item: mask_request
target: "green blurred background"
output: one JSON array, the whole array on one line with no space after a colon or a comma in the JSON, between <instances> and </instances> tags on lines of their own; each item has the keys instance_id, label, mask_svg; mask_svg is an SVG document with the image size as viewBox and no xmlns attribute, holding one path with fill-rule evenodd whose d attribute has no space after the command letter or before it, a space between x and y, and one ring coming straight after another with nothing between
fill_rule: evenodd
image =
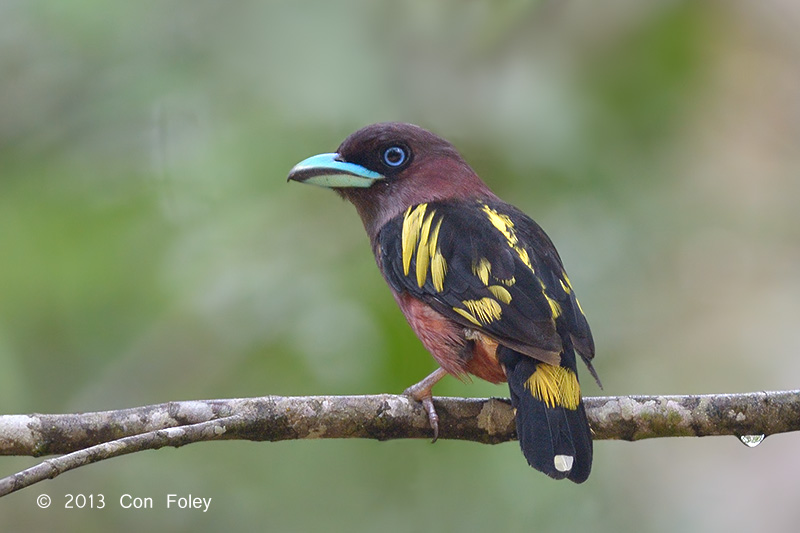
<instances>
[{"instance_id":1,"label":"green blurred background","mask_svg":"<svg viewBox=\"0 0 800 533\"><path fill-rule=\"evenodd\" d=\"M711 393L798 388L800 300L800 6L788 1L646 2L415 1L133 2L3 0L0 11L0 413L99 411L183 399L249 396L399 392L436 367L404 322L376 268L356 212L328 191L284 182L289 167L311 154L334 150L347 133L383 119L415 122L451 140L497 193L534 217L555 240L592 325L603 392L583 373L585 394ZM596 443L594 474L584 486L555 482L528 468L515 443L321 441L270 443L220 442L135 454L81 469L0 499L1 531L198 531L240 530L291 531L796 531L800 524L799 435L778 435L749 450L733 437ZM506 387L447 379L435 389L438 395L507 396ZM167 493L213 498L210 512L164 510ZM104 510L63 510L64 496L104 493ZM154 497L155 510L120 510L120 495ZM3 476L38 462L28 458L1 458ZM47 492L55 502L49 510L37 509L35 496Z\"/></svg>"}]
</instances>

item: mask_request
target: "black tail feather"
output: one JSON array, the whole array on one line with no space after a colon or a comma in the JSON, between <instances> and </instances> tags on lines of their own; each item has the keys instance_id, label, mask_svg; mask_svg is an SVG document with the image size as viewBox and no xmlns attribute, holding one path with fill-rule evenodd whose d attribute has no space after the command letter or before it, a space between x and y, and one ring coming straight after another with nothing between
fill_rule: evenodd
<instances>
[{"instance_id":1,"label":"black tail feather","mask_svg":"<svg viewBox=\"0 0 800 533\"><path fill-rule=\"evenodd\" d=\"M500 361L506 369L512 402L516 410L517 433L522 451L530 466L556 479L569 479L579 484L587 479L591 470L593 447L591 434L582 400L573 408L549 404L532 392L526 384L537 369L538 365L544 364L502 346L498 353ZM574 372L574 353L571 358L562 358L562 364Z\"/></svg>"}]
</instances>

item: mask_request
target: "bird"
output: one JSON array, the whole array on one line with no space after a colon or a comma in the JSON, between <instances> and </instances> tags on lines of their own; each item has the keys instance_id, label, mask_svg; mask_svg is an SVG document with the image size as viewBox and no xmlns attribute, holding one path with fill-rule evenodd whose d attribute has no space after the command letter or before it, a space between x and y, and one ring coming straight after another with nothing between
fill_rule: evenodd
<instances>
[{"instance_id":1,"label":"bird","mask_svg":"<svg viewBox=\"0 0 800 533\"><path fill-rule=\"evenodd\" d=\"M591 473L593 445L577 373L576 354L580 356L597 383L601 383L591 363L596 350L589 325L556 248L542 228L527 215L492 192L450 142L418 126L397 121L371 124L349 135L333 153L322 153L303 160L291 168L287 180L330 188L355 206L368 236L378 266L408 324L440 367L432 373L403 392L424 405L436 441L439 421L432 399L432 387L447 374L465 380L469 374L493 383L508 382L520 447L530 466L553 478L583 483Z\"/></svg>"}]
</instances>

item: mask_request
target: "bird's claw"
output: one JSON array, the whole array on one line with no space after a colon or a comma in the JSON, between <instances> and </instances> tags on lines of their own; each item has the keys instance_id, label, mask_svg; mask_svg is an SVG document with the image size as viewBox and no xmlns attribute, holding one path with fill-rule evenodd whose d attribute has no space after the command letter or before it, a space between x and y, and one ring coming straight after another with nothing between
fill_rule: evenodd
<instances>
[{"instance_id":1,"label":"bird's claw","mask_svg":"<svg viewBox=\"0 0 800 533\"><path fill-rule=\"evenodd\" d=\"M432 444L438 440L439 430L438 422L439 418L434 406L430 390L419 390L412 386L405 390L403 394L421 403L427 413L430 425L433 431L433 437Z\"/></svg>"},{"instance_id":2,"label":"bird's claw","mask_svg":"<svg viewBox=\"0 0 800 533\"><path fill-rule=\"evenodd\" d=\"M429 422L433 431L433 438L431 442L434 443L437 441L439 432L438 419L438 414L437 414L431 397L423 398L422 401L423 406L428 414Z\"/></svg>"},{"instance_id":3,"label":"bird's claw","mask_svg":"<svg viewBox=\"0 0 800 533\"><path fill-rule=\"evenodd\" d=\"M428 415L430 425L433 430L433 438L432 443L437 441L439 434L439 427L438 423L439 419L432 400L432 395L431 388L448 373L440 367L421 381L407 388L403 394L419 402L421 402Z\"/></svg>"}]
</instances>

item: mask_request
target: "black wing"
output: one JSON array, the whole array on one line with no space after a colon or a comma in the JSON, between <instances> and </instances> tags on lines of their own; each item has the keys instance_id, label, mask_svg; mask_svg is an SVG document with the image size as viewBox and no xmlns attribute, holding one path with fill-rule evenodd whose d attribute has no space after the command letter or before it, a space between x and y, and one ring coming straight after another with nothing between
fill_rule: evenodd
<instances>
[{"instance_id":1,"label":"black wing","mask_svg":"<svg viewBox=\"0 0 800 533\"><path fill-rule=\"evenodd\" d=\"M482 331L508 347L548 363L558 364L564 341L563 335L569 335L575 348L588 363L595 353L591 332L554 246L542 229L521 211L500 201L442 201L412 206L403 214L391 220L381 229L378 239L381 266L387 281L398 292L407 292L430 305L445 316L466 327Z\"/></svg>"}]
</instances>

